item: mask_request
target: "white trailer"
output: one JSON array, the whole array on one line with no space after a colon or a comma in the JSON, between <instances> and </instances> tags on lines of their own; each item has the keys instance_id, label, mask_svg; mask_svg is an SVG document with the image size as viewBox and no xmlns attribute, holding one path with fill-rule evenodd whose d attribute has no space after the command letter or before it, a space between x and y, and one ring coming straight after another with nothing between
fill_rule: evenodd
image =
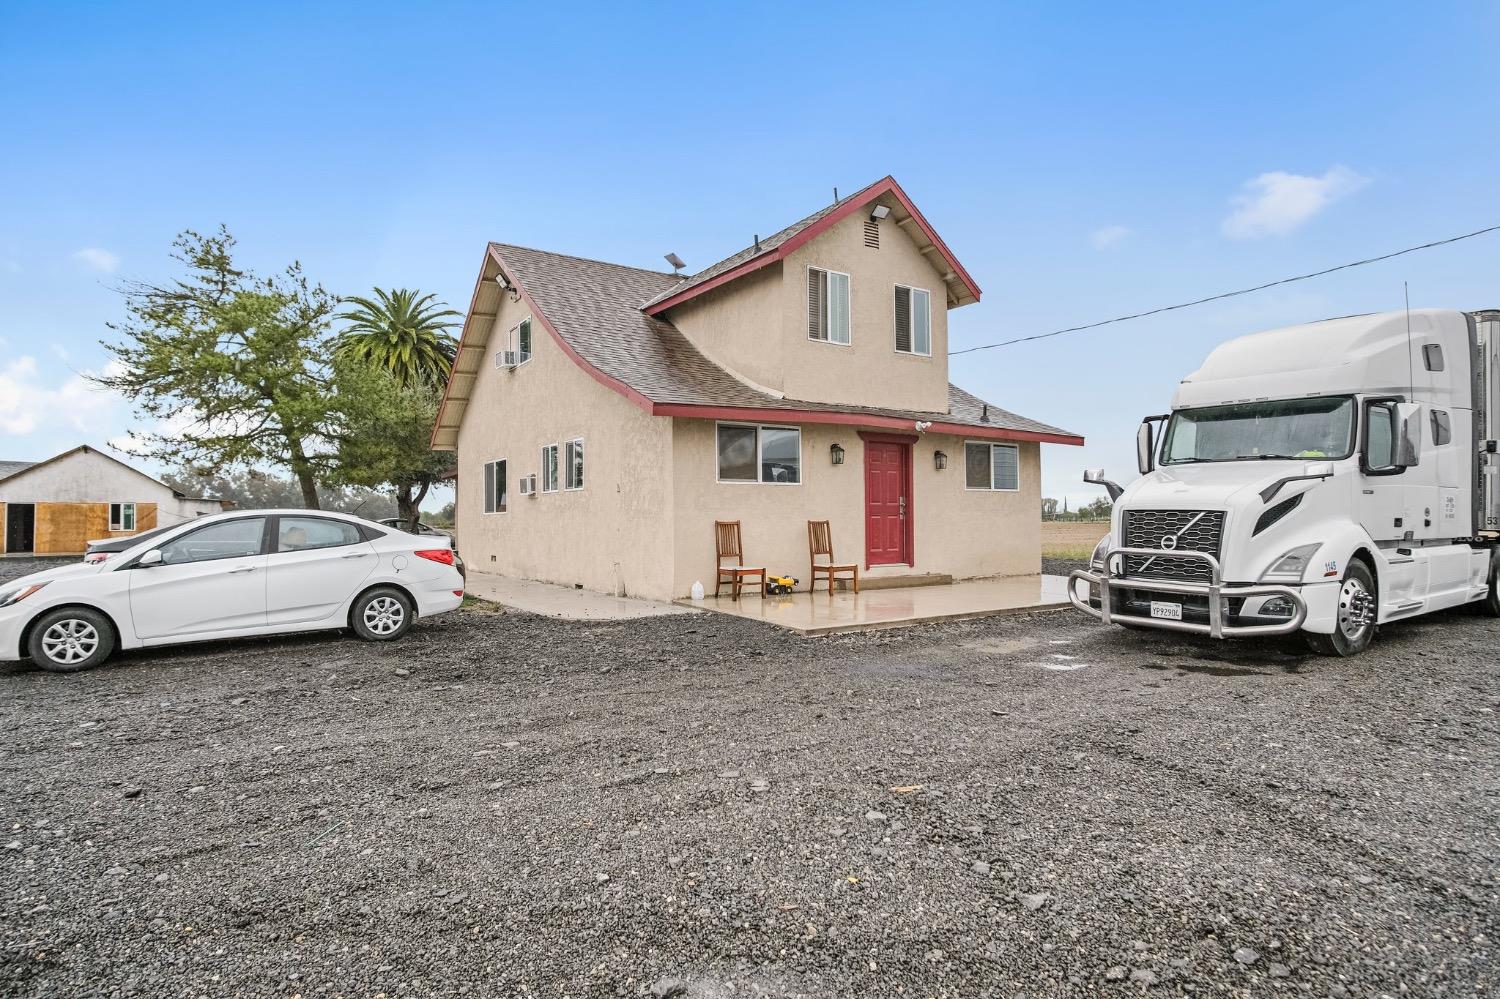
<instances>
[{"instance_id":1,"label":"white trailer","mask_svg":"<svg viewBox=\"0 0 1500 999\"><path fill-rule=\"evenodd\" d=\"M1111 531L1094 551L1089 568L1072 573L1069 588L1072 604L1107 623L1199 633L1219 638L1303 632L1315 650L1353 656L1368 647L1378 625L1472 602L1499 616L1495 564L1500 525L1500 311L1414 310L1341 318L1253 334L1222 344L1178 388L1170 414L1143 420L1136 440L1141 477L1123 489L1094 470L1084 480L1106 486L1114 500Z\"/></svg>"}]
</instances>

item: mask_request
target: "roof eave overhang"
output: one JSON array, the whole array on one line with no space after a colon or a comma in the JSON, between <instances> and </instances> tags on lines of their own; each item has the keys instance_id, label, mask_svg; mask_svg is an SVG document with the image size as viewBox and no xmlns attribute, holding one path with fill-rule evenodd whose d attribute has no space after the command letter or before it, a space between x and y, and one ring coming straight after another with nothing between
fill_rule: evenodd
<instances>
[{"instance_id":1,"label":"roof eave overhang","mask_svg":"<svg viewBox=\"0 0 1500 999\"><path fill-rule=\"evenodd\" d=\"M894 197L950 269L952 280L961 290L955 297L954 307L977 302L981 299L981 289L893 177L887 176L854 196L836 210L808 226L773 249L754 257L715 277L644 307L646 314L654 316L659 315L673 307L764 267L782 260L876 198L886 195Z\"/></svg>"},{"instance_id":2,"label":"roof eave overhang","mask_svg":"<svg viewBox=\"0 0 1500 999\"><path fill-rule=\"evenodd\" d=\"M914 431L914 420L881 414L780 408L734 407L672 403L655 403L650 410L652 415L713 420L777 421L804 424L817 424ZM1086 442L1083 437L1062 432L1027 431L1009 428L976 426L967 424L934 420L926 422L925 433L967 437L977 439L1048 443L1081 446Z\"/></svg>"}]
</instances>

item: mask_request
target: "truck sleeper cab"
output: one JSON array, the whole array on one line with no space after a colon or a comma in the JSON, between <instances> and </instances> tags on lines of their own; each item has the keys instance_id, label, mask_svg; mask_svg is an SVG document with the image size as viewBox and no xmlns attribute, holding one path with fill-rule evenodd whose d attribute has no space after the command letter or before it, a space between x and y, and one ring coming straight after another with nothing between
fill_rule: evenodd
<instances>
[{"instance_id":1,"label":"truck sleeper cab","mask_svg":"<svg viewBox=\"0 0 1500 999\"><path fill-rule=\"evenodd\" d=\"M1223 344L1179 386L1170 414L1144 420L1136 438L1141 477L1123 488L1090 471L1084 480L1105 485L1115 501L1110 532L1096 548L1088 568L1071 574L1068 591L1073 605L1108 623L1200 633L1218 638L1303 633L1319 652L1352 656L1367 647L1379 624L1471 602L1498 614L1494 550L1500 534L1496 401L1500 391L1500 312L1417 311L1349 317L1259 333Z\"/></svg>"}]
</instances>

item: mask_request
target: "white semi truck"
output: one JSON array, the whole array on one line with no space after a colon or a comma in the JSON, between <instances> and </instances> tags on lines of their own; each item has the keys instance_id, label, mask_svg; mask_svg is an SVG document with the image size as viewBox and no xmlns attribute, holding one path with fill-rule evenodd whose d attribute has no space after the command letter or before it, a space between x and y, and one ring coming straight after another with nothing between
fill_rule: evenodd
<instances>
[{"instance_id":1,"label":"white semi truck","mask_svg":"<svg viewBox=\"0 0 1500 999\"><path fill-rule=\"evenodd\" d=\"M1072 572L1068 587L1072 604L1107 623L1199 633L1219 638L1303 633L1316 651L1342 656L1362 653L1382 624L1468 603L1500 617L1496 577L1500 517L1500 311L1472 312L1431 309L1347 317L1257 333L1222 344L1178 387L1170 415L1147 417L1137 432L1140 478L1123 488L1091 470L1084 479L1105 486L1114 501L1111 532L1096 547L1087 570Z\"/></svg>"}]
</instances>

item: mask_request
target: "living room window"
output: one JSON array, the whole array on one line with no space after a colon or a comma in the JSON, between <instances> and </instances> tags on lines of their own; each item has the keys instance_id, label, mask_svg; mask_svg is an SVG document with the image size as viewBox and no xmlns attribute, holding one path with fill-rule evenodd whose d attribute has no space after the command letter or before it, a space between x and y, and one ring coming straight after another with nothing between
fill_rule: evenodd
<instances>
[{"instance_id":1,"label":"living room window","mask_svg":"<svg viewBox=\"0 0 1500 999\"><path fill-rule=\"evenodd\" d=\"M993 444L985 442L965 442L965 464L966 488L973 490L1019 491L1019 448L1012 444Z\"/></svg>"},{"instance_id":2,"label":"living room window","mask_svg":"<svg viewBox=\"0 0 1500 999\"><path fill-rule=\"evenodd\" d=\"M800 484L800 432L799 428L722 423L717 425L717 481L728 483Z\"/></svg>"},{"instance_id":3,"label":"living room window","mask_svg":"<svg viewBox=\"0 0 1500 999\"><path fill-rule=\"evenodd\" d=\"M851 344L850 313L850 287L848 274L808 267L808 339L844 345Z\"/></svg>"}]
</instances>

